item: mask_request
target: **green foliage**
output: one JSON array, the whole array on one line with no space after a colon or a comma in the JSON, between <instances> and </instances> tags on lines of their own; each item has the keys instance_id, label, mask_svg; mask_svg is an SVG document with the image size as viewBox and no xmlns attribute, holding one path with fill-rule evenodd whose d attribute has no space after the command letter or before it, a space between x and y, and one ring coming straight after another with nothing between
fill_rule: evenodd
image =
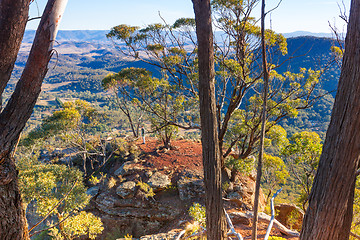
<instances>
[{"instance_id":1,"label":"green foliage","mask_svg":"<svg viewBox=\"0 0 360 240\"><path fill-rule=\"evenodd\" d=\"M343 52L342 48L341 48L337 46L332 46L331 48L331 52L335 54L335 56L340 58L340 57L342 58L344 53Z\"/></svg>"},{"instance_id":2,"label":"green foliage","mask_svg":"<svg viewBox=\"0 0 360 240\"><path fill-rule=\"evenodd\" d=\"M351 232L355 233L356 234L360 234L360 224L359 226L360 218L360 179L357 178L356 181L354 198L353 211L354 213L352 221ZM355 240L357 238L351 237L350 238L351 240Z\"/></svg>"},{"instance_id":3,"label":"green foliage","mask_svg":"<svg viewBox=\"0 0 360 240\"><path fill-rule=\"evenodd\" d=\"M289 143L286 130L282 127L278 125L274 125L274 126L270 128L265 137L265 144L266 152L270 154L277 155L282 151L284 147L286 147Z\"/></svg>"},{"instance_id":4,"label":"green foliage","mask_svg":"<svg viewBox=\"0 0 360 240\"><path fill-rule=\"evenodd\" d=\"M120 109L127 115L130 125L135 126L138 128L143 120L141 112L145 112L148 114L148 118L152 125L152 130L157 133L158 137L162 140L165 146L168 146L172 137L177 134L178 127L170 124L177 121L179 118L183 118L186 114L184 113L185 109L184 107L189 105L190 102L181 94L176 90L180 90L175 86L170 84L168 76L164 73L161 79L152 76L150 72L141 68L125 68L118 73L107 76L103 81L103 85L105 89L116 88L115 92ZM172 56L166 57L167 64L173 64L168 61L175 61L176 57ZM130 103L134 106L135 111L131 112L128 107ZM181 54L179 49L171 48L172 52ZM138 136L138 131L135 132L137 133L133 135ZM154 49L150 51L155 51Z\"/></svg>"},{"instance_id":5,"label":"green foliage","mask_svg":"<svg viewBox=\"0 0 360 240\"><path fill-rule=\"evenodd\" d=\"M89 203L89 197L86 193L86 189L82 181L82 174L79 170L62 165L58 165L37 163L29 167L28 166L24 168L20 165L19 166L20 171L19 180L19 184L25 204L29 204L32 201L36 200L37 212L40 216L46 215L69 191L73 186L73 189L65 200L60 204L58 208L54 210L52 214L63 213L68 213L74 209L82 209Z\"/></svg>"},{"instance_id":6,"label":"green foliage","mask_svg":"<svg viewBox=\"0 0 360 240\"><path fill-rule=\"evenodd\" d=\"M196 24L195 19L191 18L181 18L176 20L172 27L175 29L178 28L192 26L190 27L195 27Z\"/></svg>"},{"instance_id":7,"label":"green foliage","mask_svg":"<svg viewBox=\"0 0 360 240\"><path fill-rule=\"evenodd\" d=\"M92 214L93 213L88 213L82 210L80 213L74 216L69 217L61 226L62 232L58 228L54 228L50 229L50 235L55 239L64 239L64 234L70 239L77 239L82 236L86 236L90 239L96 239L97 235L98 235L104 230L103 225L100 219Z\"/></svg>"},{"instance_id":8,"label":"green foliage","mask_svg":"<svg viewBox=\"0 0 360 240\"><path fill-rule=\"evenodd\" d=\"M236 147L240 158L246 158L253 153L259 143L260 135L262 96L257 93L262 92L263 85L262 72L253 64L260 61L261 54L257 51L261 37L260 29L255 18L249 17L257 1L246 1L236 0L232 1L214 0L212 4L214 11L215 23L225 34L224 41L217 46L226 46L216 48L216 56L218 68L216 81L217 95L217 106L222 106L219 111L220 133L220 142L224 140L225 152L225 157L230 153L232 148ZM299 109L308 108L316 96L314 89L319 83L320 71L315 71L311 69L300 69L300 73L285 72L280 74L274 70L278 67L269 58L270 82L268 99L266 133L272 135L268 138L275 138L280 122L289 117L293 118L297 116ZM270 54L287 55L287 41L281 34L277 34L271 30L266 30L265 37L267 48ZM267 141L272 146L269 150L271 154L278 154L281 148ZM280 144L286 144L286 134L283 134L282 141L278 139Z\"/></svg>"},{"instance_id":9,"label":"green foliage","mask_svg":"<svg viewBox=\"0 0 360 240\"><path fill-rule=\"evenodd\" d=\"M304 209L311 190L312 183L317 169L322 149L322 141L317 133L304 131L305 132L295 133L290 139L290 144L284 149L282 154L286 157L287 164L289 167L292 174L302 189L302 192L299 201L303 206Z\"/></svg>"},{"instance_id":10,"label":"green foliage","mask_svg":"<svg viewBox=\"0 0 360 240\"><path fill-rule=\"evenodd\" d=\"M62 110L55 111L52 115L48 117L43 120L40 126L28 133L28 136L22 140L22 144L26 146L32 145L37 141L49 138L62 133L65 137L70 131L79 130L88 131L92 127L96 125L99 114L88 102L81 100L76 100L73 102L65 102L62 106Z\"/></svg>"},{"instance_id":11,"label":"green foliage","mask_svg":"<svg viewBox=\"0 0 360 240\"><path fill-rule=\"evenodd\" d=\"M86 176L88 168L94 169L94 163L105 162L107 155L107 146L111 145L110 141L104 139L99 135L94 136L93 133L103 119L104 115L98 112L89 102L82 100L76 100L74 101L64 102L61 109L56 111L51 115L45 118L39 126L28 133L28 135L20 141L21 145L27 147L37 145L41 145L42 149L48 148L51 152L53 150L55 145L66 150L67 160L69 160L76 164L81 164Z\"/></svg>"},{"instance_id":12,"label":"green foliage","mask_svg":"<svg viewBox=\"0 0 360 240\"><path fill-rule=\"evenodd\" d=\"M147 183L140 181L135 185L139 187L139 191L140 190L143 192L146 199L151 198L156 195L155 194L152 189Z\"/></svg>"},{"instance_id":13,"label":"green foliage","mask_svg":"<svg viewBox=\"0 0 360 240\"><path fill-rule=\"evenodd\" d=\"M250 156L246 158L240 158L232 156L229 156L226 160L226 166L230 168L230 169L234 169L241 173L245 175L248 175L253 171L255 163L255 158L252 156Z\"/></svg>"},{"instance_id":14,"label":"green foliage","mask_svg":"<svg viewBox=\"0 0 360 240\"><path fill-rule=\"evenodd\" d=\"M258 1L230 0L232 1L213 0L212 5L214 16L214 25L223 32L222 38L215 38L216 80L216 102L219 127L219 146L224 158L229 157L233 149L237 149L239 159L245 159L256 151L260 138L262 96L258 93L263 89L263 74L257 63L262 59L259 47L261 36L261 30L258 24L258 19L250 17ZM129 99L139 105L149 102L154 104L145 104L144 108L148 113L154 131L163 130L161 137L165 144L169 142L174 131L170 126L187 128L194 128L199 125L197 88L198 80L198 65L196 40L191 30L194 26L194 20L181 18L172 25L152 24L138 31L127 31L131 34L119 34L110 36L113 40L117 39L119 43L125 43L125 47L119 44L119 50L125 55L138 59L156 66L161 73L161 82L167 83L160 89L154 88L150 99L145 90ZM301 109L309 108L321 94L315 90L319 84L321 72L311 69L299 68L297 73L287 71L282 73L275 71L278 67L269 56L270 85L268 99L266 131L275 142L267 141L270 154L278 155L282 148L275 143L286 145L286 136L279 126L284 119L297 117ZM266 49L270 56L277 55L281 56L287 54L287 42L284 36L269 29L265 30ZM230 165L246 171L246 166L240 166L230 158ZM276 137L276 130L281 130Z\"/></svg>"},{"instance_id":15,"label":"green foliage","mask_svg":"<svg viewBox=\"0 0 360 240\"><path fill-rule=\"evenodd\" d=\"M270 235L269 240L285 240L285 238L275 236L271 236Z\"/></svg>"},{"instance_id":16,"label":"green foliage","mask_svg":"<svg viewBox=\"0 0 360 240\"><path fill-rule=\"evenodd\" d=\"M37 159L38 155L25 155L21 155L17 163L19 171L19 186L22 194L22 198L26 206L31 203L36 207L36 213L40 216L45 216L50 213L50 216L56 217L59 222L64 220L59 227L51 229L48 234L58 239L63 239L64 234L68 235L69 239L85 235L91 239L95 239L96 235L101 233L103 229L101 220L89 213L76 211L82 209L89 203L90 197L86 193L86 189L83 182L83 173L77 169L68 167L64 165L48 164L41 163Z\"/></svg>"},{"instance_id":17,"label":"green foliage","mask_svg":"<svg viewBox=\"0 0 360 240\"><path fill-rule=\"evenodd\" d=\"M125 240L132 240L133 239L132 235L128 234L127 233L124 237Z\"/></svg>"},{"instance_id":18,"label":"green foliage","mask_svg":"<svg viewBox=\"0 0 360 240\"><path fill-rule=\"evenodd\" d=\"M264 154L263 167L263 169L264 183L269 190L268 198L270 197L273 190L280 184L285 184L287 179L289 175L286 165L280 157L274 156L268 154Z\"/></svg>"},{"instance_id":19,"label":"green foliage","mask_svg":"<svg viewBox=\"0 0 360 240\"><path fill-rule=\"evenodd\" d=\"M134 34L135 31L138 30L138 27L134 27L123 24L124 25L118 25L120 26L113 27L107 35L108 38L116 37L118 39L127 39L131 38L131 35Z\"/></svg>"},{"instance_id":20,"label":"green foliage","mask_svg":"<svg viewBox=\"0 0 360 240\"><path fill-rule=\"evenodd\" d=\"M151 76L149 72L145 73L146 69L138 69L134 68L121 70L118 74L113 75L103 80L103 86L107 86L107 82L111 82L110 78L117 80L117 95L121 100L121 106L127 112L125 108L130 102L136 105L137 112L145 111L152 125L152 131L157 133L158 136L167 148L171 139L176 133L178 127L191 127L199 124L197 80L197 74L196 45L188 46L187 39L193 38L193 32L195 24L194 19L183 18L176 21L173 25L151 24L139 30L126 35L122 34L108 36L114 39L119 39L119 42L125 43L128 47L120 47L119 50L125 55L140 59L155 66L161 74L160 78ZM129 121L135 118L128 114ZM126 75L131 75L136 77L130 78ZM121 24L118 28L125 28ZM144 59L144 53L148 56ZM141 71L142 75L136 74Z\"/></svg>"},{"instance_id":21,"label":"green foliage","mask_svg":"<svg viewBox=\"0 0 360 240\"><path fill-rule=\"evenodd\" d=\"M195 221L199 223L201 225L199 226L205 227L206 225L206 218L205 207L202 206L198 203L193 203L193 204L189 209L189 214L193 219Z\"/></svg>"}]
</instances>

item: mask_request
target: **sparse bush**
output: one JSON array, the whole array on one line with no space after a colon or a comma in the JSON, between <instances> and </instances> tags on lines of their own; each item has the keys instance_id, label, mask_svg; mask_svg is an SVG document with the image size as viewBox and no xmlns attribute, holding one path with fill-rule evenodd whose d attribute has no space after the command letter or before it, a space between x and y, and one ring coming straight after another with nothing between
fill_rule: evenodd
<instances>
[{"instance_id":1,"label":"sparse bush","mask_svg":"<svg viewBox=\"0 0 360 240\"><path fill-rule=\"evenodd\" d=\"M97 177L92 175L89 180L89 181L92 185L96 185L102 181Z\"/></svg>"},{"instance_id":2,"label":"sparse bush","mask_svg":"<svg viewBox=\"0 0 360 240\"><path fill-rule=\"evenodd\" d=\"M251 172L254 168L254 159L251 157L250 157L243 159L239 159L235 158L232 156L231 156L226 159L226 166L239 172L245 175L247 175L251 173Z\"/></svg>"},{"instance_id":3,"label":"sparse bush","mask_svg":"<svg viewBox=\"0 0 360 240\"><path fill-rule=\"evenodd\" d=\"M104 228L100 218L96 217L92 213L88 213L83 211L78 214L69 218L61 224L60 223L62 231L60 232L58 228L54 228L50 229L49 235L56 239L63 239L65 235L67 239L75 239L81 236L86 236L90 239L96 239L96 236L102 232Z\"/></svg>"},{"instance_id":4,"label":"sparse bush","mask_svg":"<svg viewBox=\"0 0 360 240\"><path fill-rule=\"evenodd\" d=\"M132 240L133 239L132 235L131 235L128 234L124 236L124 239L127 240Z\"/></svg>"},{"instance_id":5,"label":"sparse bush","mask_svg":"<svg viewBox=\"0 0 360 240\"><path fill-rule=\"evenodd\" d=\"M115 178L111 177L108 181L107 185L109 189L113 188L115 185L116 187L117 181Z\"/></svg>"},{"instance_id":6,"label":"sparse bush","mask_svg":"<svg viewBox=\"0 0 360 240\"><path fill-rule=\"evenodd\" d=\"M153 190L148 184L141 181L140 181L135 185L139 186L139 189L143 192L146 199L151 198L156 194L153 191Z\"/></svg>"},{"instance_id":7,"label":"sparse bush","mask_svg":"<svg viewBox=\"0 0 360 240\"><path fill-rule=\"evenodd\" d=\"M205 227L206 225L206 218L205 207L204 207L198 203L194 203L189 209L189 214L194 220L195 221L199 223L201 227L202 226Z\"/></svg>"},{"instance_id":8,"label":"sparse bush","mask_svg":"<svg viewBox=\"0 0 360 240\"><path fill-rule=\"evenodd\" d=\"M228 190L230 186L229 182L223 182L222 185L222 189L223 191L227 191Z\"/></svg>"},{"instance_id":9,"label":"sparse bush","mask_svg":"<svg viewBox=\"0 0 360 240\"><path fill-rule=\"evenodd\" d=\"M269 240L287 240L284 238L275 236L271 236L270 235Z\"/></svg>"}]
</instances>

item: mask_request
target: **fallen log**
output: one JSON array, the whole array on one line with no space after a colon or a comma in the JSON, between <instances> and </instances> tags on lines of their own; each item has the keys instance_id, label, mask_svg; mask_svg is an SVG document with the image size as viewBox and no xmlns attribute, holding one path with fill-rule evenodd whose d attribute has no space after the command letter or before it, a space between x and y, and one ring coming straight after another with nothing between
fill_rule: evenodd
<instances>
[{"instance_id":1,"label":"fallen log","mask_svg":"<svg viewBox=\"0 0 360 240\"><path fill-rule=\"evenodd\" d=\"M235 212L229 213L229 215L234 224L235 224L239 222L244 223L246 222L251 223L251 221L253 217L253 212L249 211L245 212ZM287 236L291 236L296 237L300 236L298 232L287 228L285 226L275 219L273 223L273 227L278 230L283 234ZM269 225L271 218L272 217L262 212L258 214L258 218L259 222L263 222Z\"/></svg>"}]
</instances>

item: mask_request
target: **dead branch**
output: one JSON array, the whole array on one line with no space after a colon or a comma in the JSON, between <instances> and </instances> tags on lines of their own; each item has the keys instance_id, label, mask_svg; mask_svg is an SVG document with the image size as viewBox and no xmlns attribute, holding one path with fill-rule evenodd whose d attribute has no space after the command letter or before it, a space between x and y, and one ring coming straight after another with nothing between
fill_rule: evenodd
<instances>
[{"instance_id":1,"label":"dead branch","mask_svg":"<svg viewBox=\"0 0 360 240\"><path fill-rule=\"evenodd\" d=\"M282 188L280 188L273 196L271 199L271 215L270 222L267 229L264 239L264 240L268 240L270 234L275 218L275 217L274 200L279 193L281 192Z\"/></svg>"}]
</instances>

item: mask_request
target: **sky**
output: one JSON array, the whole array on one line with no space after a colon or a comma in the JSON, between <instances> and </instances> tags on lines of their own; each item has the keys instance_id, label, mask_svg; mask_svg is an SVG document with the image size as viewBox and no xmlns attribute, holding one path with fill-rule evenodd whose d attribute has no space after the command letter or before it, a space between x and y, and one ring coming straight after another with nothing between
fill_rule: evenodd
<instances>
[{"instance_id":1,"label":"sky","mask_svg":"<svg viewBox=\"0 0 360 240\"><path fill-rule=\"evenodd\" d=\"M177 19L181 17L194 17L191 0L69 0L60 28L62 30L108 30L112 27L121 24L135 25L142 27L148 24L161 22L159 14L169 23L173 23ZM317 33L327 33L331 32L329 22L336 25L338 29L342 30L344 26L344 22L338 17L340 13L339 6L344 10L345 5L345 14L349 16L350 0L283 0L278 8L271 13L267 20L267 27L269 27L271 18L271 28L279 33L287 33L297 31L307 31ZM35 17L41 15L47 0L36 0L31 4L30 17ZM278 0L268 0L267 9L271 9L278 4ZM28 25L28 29L36 29L39 20L33 20ZM260 16L260 7L255 9L255 16Z\"/></svg>"}]
</instances>

